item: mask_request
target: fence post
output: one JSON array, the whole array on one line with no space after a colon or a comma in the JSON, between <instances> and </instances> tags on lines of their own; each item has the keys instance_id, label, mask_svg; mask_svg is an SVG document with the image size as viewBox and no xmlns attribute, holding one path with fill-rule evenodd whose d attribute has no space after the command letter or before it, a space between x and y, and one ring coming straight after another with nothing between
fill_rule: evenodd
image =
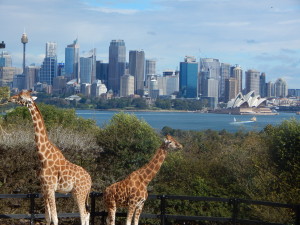
<instances>
[{"instance_id":1,"label":"fence post","mask_svg":"<svg viewBox=\"0 0 300 225\"><path fill-rule=\"evenodd\" d=\"M296 218L295 221L295 225L300 225L300 205L296 205L294 209L295 209Z\"/></svg>"},{"instance_id":2,"label":"fence post","mask_svg":"<svg viewBox=\"0 0 300 225\"><path fill-rule=\"evenodd\" d=\"M233 207L232 212L232 221L233 225L236 225L237 224L237 220L239 211L239 199L233 198L229 200L229 205L230 203Z\"/></svg>"},{"instance_id":3,"label":"fence post","mask_svg":"<svg viewBox=\"0 0 300 225\"><path fill-rule=\"evenodd\" d=\"M160 218L161 216L161 225L166 225L166 197L165 195L161 195L157 197L161 200L160 208L161 212Z\"/></svg>"},{"instance_id":4,"label":"fence post","mask_svg":"<svg viewBox=\"0 0 300 225\"><path fill-rule=\"evenodd\" d=\"M90 193L91 201L91 207L90 211L91 221L91 225L94 225L95 221L94 223L95 215L95 193L93 192Z\"/></svg>"},{"instance_id":5,"label":"fence post","mask_svg":"<svg viewBox=\"0 0 300 225\"><path fill-rule=\"evenodd\" d=\"M28 194L27 197L30 198L30 212L31 216L30 221L30 225L34 225L35 219L35 198L38 198L38 194Z\"/></svg>"}]
</instances>

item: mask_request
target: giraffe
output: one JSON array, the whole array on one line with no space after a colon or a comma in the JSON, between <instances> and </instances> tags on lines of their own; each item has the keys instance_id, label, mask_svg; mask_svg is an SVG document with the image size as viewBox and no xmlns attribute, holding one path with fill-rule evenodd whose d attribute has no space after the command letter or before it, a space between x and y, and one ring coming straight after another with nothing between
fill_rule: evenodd
<instances>
[{"instance_id":1,"label":"giraffe","mask_svg":"<svg viewBox=\"0 0 300 225\"><path fill-rule=\"evenodd\" d=\"M58 222L55 199L55 192L66 193L72 192L72 194L76 201L79 209L81 222L82 225L88 225L90 214L86 209L91 186L91 178L88 172L81 167L72 163L67 160L59 149L49 140L43 118L39 109L34 101L37 97L31 96L31 91L23 90L17 95L10 97L9 102L11 102L25 106L29 109L33 122L35 134L35 141L37 148L37 152L40 163L40 170L39 174L45 207L45 216L47 225L50 225L51 221L52 221L54 225L58 225Z\"/></svg>"},{"instance_id":2,"label":"giraffe","mask_svg":"<svg viewBox=\"0 0 300 225\"><path fill-rule=\"evenodd\" d=\"M146 200L148 196L147 187L150 182L155 176L158 172L167 155L167 150L181 149L182 145L175 140L171 135L167 135L164 140L161 146L157 149L155 154L149 162L142 167L128 175L124 180L118 182L111 185L105 189L103 197L104 205L108 212L107 223L109 225L115 225L115 215L117 207L127 207L128 209L126 223L126 225L131 225L133 214L134 216L134 225L138 225L139 218L143 207Z\"/></svg>"}]
</instances>

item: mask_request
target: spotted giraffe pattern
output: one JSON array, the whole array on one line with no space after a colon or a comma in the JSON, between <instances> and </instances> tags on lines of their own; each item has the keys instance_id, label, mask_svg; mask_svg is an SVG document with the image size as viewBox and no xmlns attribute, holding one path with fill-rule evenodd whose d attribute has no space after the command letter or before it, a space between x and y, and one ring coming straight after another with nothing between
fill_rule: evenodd
<instances>
[{"instance_id":1,"label":"spotted giraffe pattern","mask_svg":"<svg viewBox=\"0 0 300 225\"><path fill-rule=\"evenodd\" d=\"M52 221L54 225L58 225L58 222L55 199L55 192L66 193L72 192L79 208L80 216L82 225L89 225L89 220L90 214L86 211L87 202L91 187L91 178L88 172L81 167L66 160L62 153L48 138L45 125L42 116L29 91L21 91L18 95L12 96L9 101L25 106L29 109L33 122L35 134L35 141L37 148L38 157L40 162L40 167L39 176L41 183L45 207L45 216L47 225L49 225Z\"/></svg>"},{"instance_id":2,"label":"spotted giraffe pattern","mask_svg":"<svg viewBox=\"0 0 300 225\"><path fill-rule=\"evenodd\" d=\"M181 149L182 145L175 140L171 135L167 135L164 141L161 146L157 149L155 154L151 160L145 165L139 169L133 172L123 180L113 184L105 189L103 198L105 207L108 212L107 223L109 225L115 225L115 214L118 207L124 207L128 208L127 218L126 221L126 225L130 225L134 214L134 225L138 225L139 218L143 207L146 200L148 196L147 187L150 182L155 176L158 172L167 155L167 150Z\"/></svg>"}]
</instances>

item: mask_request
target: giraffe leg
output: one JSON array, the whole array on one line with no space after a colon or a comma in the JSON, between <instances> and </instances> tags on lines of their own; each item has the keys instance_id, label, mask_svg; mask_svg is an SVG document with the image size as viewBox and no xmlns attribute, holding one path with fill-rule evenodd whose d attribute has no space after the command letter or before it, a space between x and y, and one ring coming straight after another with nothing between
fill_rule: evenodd
<instances>
[{"instance_id":1,"label":"giraffe leg","mask_svg":"<svg viewBox=\"0 0 300 225\"><path fill-rule=\"evenodd\" d=\"M130 204L128 208L127 218L126 221L126 225L131 225L132 218L136 208L136 205L134 204Z\"/></svg>"},{"instance_id":2,"label":"giraffe leg","mask_svg":"<svg viewBox=\"0 0 300 225\"><path fill-rule=\"evenodd\" d=\"M44 197L45 210L45 214L46 224L49 225L51 224L51 218L50 207L48 199L45 195Z\"/></svg>"},{"instance_id":3,"label":"giraffe leg","mask_svg":"<svg viewBox=\"0 0 300 225\"><path fill-rule=\"evenodd\" d=\"M49 218L50 222L48 221L47 220L47 225L49 224L50 225L51 219L54 225L58 225L58 220L56 208L55 198L55 194L54 190L47 190L46 193L46 198L47 196L45 208L47 210L46 215L46 221L49 214L48 220ZM49 213L47 216L47 212Z\"/></svg>"},{"instance_id":4,"label":"giraffe leg","mask_svg":"<svg viewBox=\"0 0 300 225\"><path fill-rule=\"evenodd\" d=\"M73 195L77 203L80 215L81 223L81 225L89 225L89 223L90 213L86 210L86 206L87 198L89 197L88 193L84 192L75 192L77 191L73 192Z\"/></svg>"},{"instance_id":5,"label":"giraffe leg","mask_svg":"<svg viewBox=\"0 0 300 225\"><path fill-rule=\"evenodd\" d=\"M144 205L144 201L142 202L137 206L134 217L134 225L138 225L140 215L142 211Z\"/></svg>"},{"instance_id":6,"label":"giraffe leg","mask_svg":"<svg viewBox=\"0 0 300 225\"><path fill-rule=\"evenodd\" d=\"M108 215L106 219L106 224L109 225L115 225L115 220L116 210L116 206L115 204L111 205L113 206L107 207Z\"/></svg>"}]
</instances>

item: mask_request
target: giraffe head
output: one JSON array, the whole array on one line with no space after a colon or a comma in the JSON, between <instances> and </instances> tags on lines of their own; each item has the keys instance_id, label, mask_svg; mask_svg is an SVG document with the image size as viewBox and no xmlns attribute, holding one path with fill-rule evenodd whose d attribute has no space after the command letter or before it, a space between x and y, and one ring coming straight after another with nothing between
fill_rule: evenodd
<instances>
[{"instance_id":1,"label":"giraffe head","mask_svg":"<svg viewBox=\"0 0 300 225\"><path fill-rule=\"evenodd\" d=\"M164 140L164 147L167 149L174 150L178 149L182 149L184 147L176 140L170 135L166 135L166 136Z\"/></svg>"},{"instance_id":2,"label":"giraffe head","mask_svg":"<svg viewBox=\"0 0 300 225\"><path fill-rule=\"evenodd\" d=\"M37 97L31 96L31 91L25 90L23 90L18 94L10 97L8 101L11 102L25 106L27 106L28 108L28 106L33 104L33 103L36 98Z\"/></svg>"}]
</instances>

